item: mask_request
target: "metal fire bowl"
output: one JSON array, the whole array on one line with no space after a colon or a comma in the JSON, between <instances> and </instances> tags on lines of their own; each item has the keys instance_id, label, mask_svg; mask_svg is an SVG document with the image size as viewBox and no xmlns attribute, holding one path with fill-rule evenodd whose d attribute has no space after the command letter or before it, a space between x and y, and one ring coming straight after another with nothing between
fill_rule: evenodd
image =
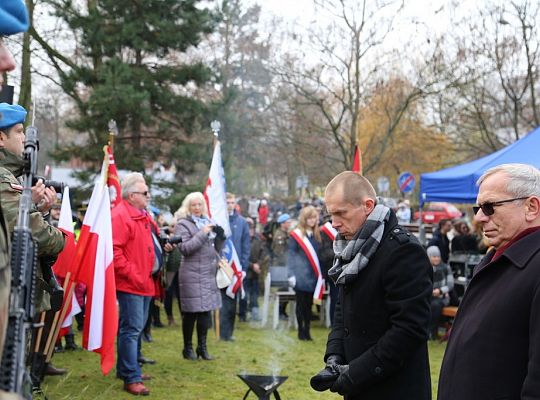
<instances>
[{"instance_id":1,"label":"metal fire bowl","mask_svg":"<svg viewBox=\"0 0 540 400\"><path fill-rule=\"evenodd\" d=\"M249 388L261 399L270 399L270 395L274 393L275 398L279 400L280 398L277 389L283 382L289 378L286 376L275 376L261 375L241 374L236 375L249 386ZM244 398L246 399L249 393L249 389Z\"/></svg>"}]
</instances>

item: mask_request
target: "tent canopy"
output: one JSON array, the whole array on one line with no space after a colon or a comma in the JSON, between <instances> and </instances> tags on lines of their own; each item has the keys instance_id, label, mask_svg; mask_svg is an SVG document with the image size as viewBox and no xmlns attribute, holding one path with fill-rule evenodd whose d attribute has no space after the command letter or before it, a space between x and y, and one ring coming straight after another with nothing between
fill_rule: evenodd
<instances>
[{"instance_id":1,"label":"tent canopy","mask_svg":"<svg viewBox=\"0 0 540 400\"><path fill-rule=\"evenodd\" d=\"M509 163L522 163L532 165L540 169L540 126L519 140L491 154L468 163L434 172L421 174L420 179L420 204L435 201L443 201L455 203L475 203L478 191L476 182L483 173L490 168L499 165Z\"/></svg>"}]
</instances>

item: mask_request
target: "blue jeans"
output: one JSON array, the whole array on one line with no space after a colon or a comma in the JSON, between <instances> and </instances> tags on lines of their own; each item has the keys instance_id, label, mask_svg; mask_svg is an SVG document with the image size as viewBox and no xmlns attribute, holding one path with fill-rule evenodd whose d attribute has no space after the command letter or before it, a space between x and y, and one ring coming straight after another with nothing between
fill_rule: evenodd
<instances>
[{"instance_id":1,"label":"blue jeans","mask_svg":"<svg viewBox=\"0 0 540 400\"><path fill-rule=\"evenodd\" d=\"M233 299L226 295L226 289L221 289L222 303L222 307L220 313L220 338L223 340L230 340L233 334L236 314L237 299L240 297L238 292L234 299Z\"/></svg>"},{"instance_id":2,"label":"blue jeans","mask_svg":"<svg viewBox=\"0 0 540 400\"><path fill-rule=\"evenodd\" d=\"M258 307L259 285L259 281L257 276L253 278L247 279L244 280L244 287L246 292L247 304L248 310L252 310L253 308Z\"/></svg>"},{"instance_id":3,"label":"blue jeans","mask_svg":"<svg viewBox=\"0 0 540 400\"><path fill-rule=\"evenodd\" d=\"M117 298L119 305L119 325L117 341L117 375L123 378L126 384L138 382L142 382L141 375L141 369L138 362L141 348L141 334L144 328L147 318L151 296L142 296L124 292L117 291Z\"/></svg>"}]
</instances>

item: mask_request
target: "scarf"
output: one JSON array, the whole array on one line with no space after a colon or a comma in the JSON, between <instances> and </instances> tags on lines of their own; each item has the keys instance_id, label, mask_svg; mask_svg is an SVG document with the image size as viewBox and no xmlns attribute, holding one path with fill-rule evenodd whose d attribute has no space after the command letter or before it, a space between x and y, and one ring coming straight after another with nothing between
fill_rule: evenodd
<instances>
[{"instance_id":1,"label":"scarf","mask_svg":"<svg viewBox=\"0 0 540 400\"><path fill-rule=\"evenodd\" d=\"M198 217L193 215L191 217L197 228L200 230L213 222L210 219L205 216ZM213 229L208 235L209 239L214 239L216 235Z\"/></svg>"},{"instance_id":2,"label":"scarf","mask_svg":"<svg viewBox=\"0 0 540 400\"><path fill-rule=\"evenodd\" d=\"M344 238L341 234L337 235L333 245L335 256L332 268L328 272L329 277L333 280L336 285L344 285L353 282L357 277L360 271L364 269L368 264L370 259L376 251L381 241L386 223L390 216L390 209L383 205L376 205L374 209L368 217L355 237L349 241Z\"/></svg>"}]
</instances>

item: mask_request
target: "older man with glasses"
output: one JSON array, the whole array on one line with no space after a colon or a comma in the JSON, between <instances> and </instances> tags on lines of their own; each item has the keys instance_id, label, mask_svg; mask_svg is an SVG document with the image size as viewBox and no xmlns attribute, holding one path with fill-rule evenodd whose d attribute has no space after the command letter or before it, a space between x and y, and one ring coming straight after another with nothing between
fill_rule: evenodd
<instances>
[{"instance_id":1,"label":"older man with glasses","mask_svg":"<svg viewBox=\"0 0 540 400\"><path fill-rule=\"evenodd\" d=\"M492 248L476 267L457 314L441 368L438 395L438 400L521 399L540 399L540 171L532 166L521 164L503 164L487 171L478 179L479 191L477 199L478 205L474 207L475 221L482 226L484 235Z\"/></svg>"},{"instance_id":2,"label":"older man with glasses","mask_svg":"<svg viewBox=\"0 0 540 400\"><path fill-rule=\"evenodd\" d=\"M157 232L157 227L147 211L150 196L148 187L142 174L138 173L132 173L125 176L122 182L122 202L112 210L113 243L115 275L119 308L119 327L117 349L117 377L124 379L124 389L134 395L148 395L149 391L141 381L149 379L149 376L142 374L139 362L141 355L141 335L147 319L149 305L154 292L154 284L152 278L152 270L155 260L154 243L152 237L152 228Z\"/></svg>"}]
</instances>

